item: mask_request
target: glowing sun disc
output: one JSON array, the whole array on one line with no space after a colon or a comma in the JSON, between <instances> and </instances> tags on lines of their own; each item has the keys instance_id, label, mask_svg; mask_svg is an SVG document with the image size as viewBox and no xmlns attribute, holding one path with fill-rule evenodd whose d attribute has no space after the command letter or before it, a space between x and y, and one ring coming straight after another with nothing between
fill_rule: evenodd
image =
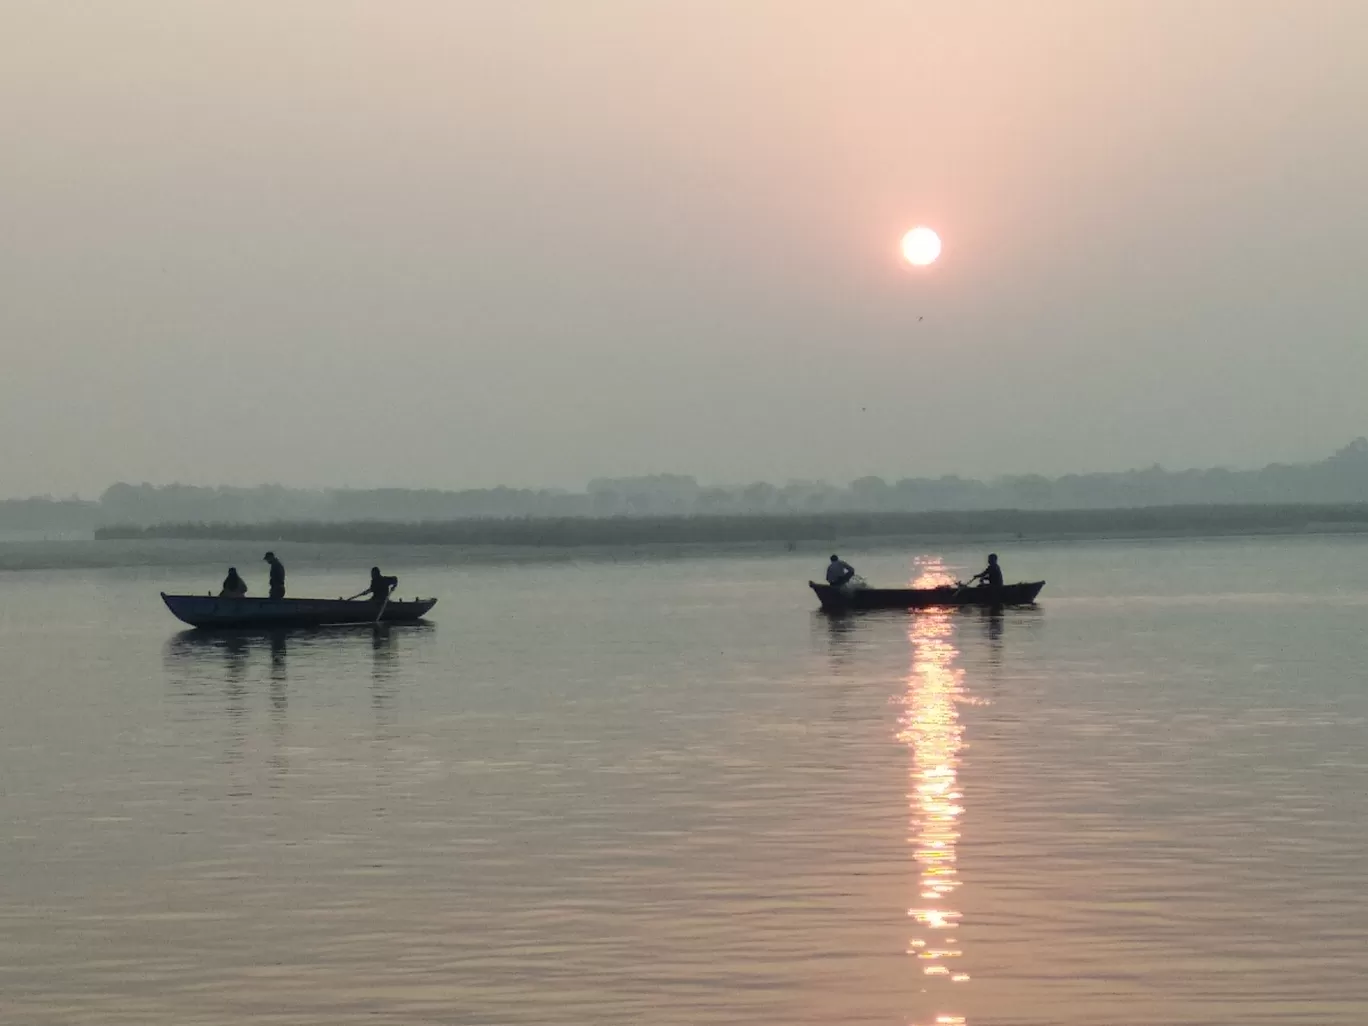
<instances>
[{"instance_id":1,"label":"glowing sun disc","mask_svg":"<svg viewBox=\"0 0 1368 1026\"><path fill-rule=\"evenodd\" d=\"M904 257L911 265L920 267L927 266L935 262L941 253L942 243L936 232L926 226L918 226L907 232L903 237L901 246Z\"/></svg>"}]
</instances>

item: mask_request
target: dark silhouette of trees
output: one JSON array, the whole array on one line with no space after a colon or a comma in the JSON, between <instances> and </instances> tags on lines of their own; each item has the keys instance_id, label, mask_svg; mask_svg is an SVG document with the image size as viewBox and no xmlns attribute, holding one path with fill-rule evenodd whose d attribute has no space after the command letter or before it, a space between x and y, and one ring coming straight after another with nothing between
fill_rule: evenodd
<instances>
[{"instance_id":1,"label":"dark silhouette of trees","mask_svg":"<svg viewBox=\"0 0 1368 1026\"><path fill-rule=\"evenodd\" d=\"M275 485L247 488L114 484L95 502L42 498L0 501L0 529L70 531L114 524L140 526L170 523L262 524L266 523L425 522L524 519L563 521L592 518L813 517L841 514L897 514L986 511L1117 510L1165 507L1368 503L1368 440L1358 438L1323 461L1306 464L1272 464L1258 470L1237 471L1220 468L1171 472L1157 466L1117 473L1069 474L1055 479L1028 473L986 482L951 475L890 481L874 476L861 477L845 487L810 481L703 486L692 477L668 474L592 481L583 492L498 487L458 491L391 489L302 490Z\"/></svg>"}]
</instances>

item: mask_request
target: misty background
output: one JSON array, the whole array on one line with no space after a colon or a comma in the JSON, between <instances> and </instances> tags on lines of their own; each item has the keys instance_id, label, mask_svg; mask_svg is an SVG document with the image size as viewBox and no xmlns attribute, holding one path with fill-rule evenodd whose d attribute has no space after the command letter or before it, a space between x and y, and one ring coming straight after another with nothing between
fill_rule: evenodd
<instances>
[{"instance_id":1,"label":"misty background","mask_svg":"<svg viewBox=\"0 0 1368 1026\"><path fill-rule=\"evenodd\" d=\"M593 3L356 2L59 4L13 0L0 11L0 221L1 495L100 495L111 481L250 486L273 480L310 490L217 494L214 516L448 515L465 500L416 498L400 513L357 489L582 489L584 482L672 472L711 482L885 479L847 492L873 504L1037 502L1041 484L897 484L1133 467L1264 466L1318 461L1364 431L1368 146L1367 5L1353 1L1170 0L814 3L800 0L597 0ZM182 490L136 501L121 488L100 500L124 516L205 516ZM946 247L936 267L915 273L898 260L899 237L919 222L936 228ZM1252 476L1155 482L1175 495L1215 494ZM577 498L540 492L497 509L599 504L601 492ZM735 500L680 482L684 508ZM1056 482L1049 502L1085 503Z\"/></svg>"},{"instance_id":2,"label":"misty background","mask_svg":"<svg viewBox=\"0 0 1368 1026\"><path fill-rule=\"evenodd\" d=\"M173 524L191 527L190 536L220 537L225 524L458 521L489 518L534 518L802 516L816 514L1028 510L1113 510L1151 507L1368 503L1368 440L1359 438L1328 458L1313 464L1273 465L1251 472L1222 468L1169 472L1158 466L1136 471L1050 477L1027 475L983 481L951 475L888 481L871 475L842 486L820 481L764 482L728 487L702 485L691 476L671 475L595 480L582 490L494 488L459 491L388 489L298 489L274 485L249 488L115 484L95 500L38 498L0 501L0 531L86 531L101 527ZM1207 526L1210 518L1198 515L1195 522ZM1360 510L1349 519L1363 520Z\"/></svg>"}]
</instances>

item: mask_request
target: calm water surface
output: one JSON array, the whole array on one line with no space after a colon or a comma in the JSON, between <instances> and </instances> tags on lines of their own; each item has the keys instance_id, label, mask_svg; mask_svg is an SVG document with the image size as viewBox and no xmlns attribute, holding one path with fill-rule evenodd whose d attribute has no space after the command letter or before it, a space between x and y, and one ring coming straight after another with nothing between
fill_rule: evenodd
<instances>
[{"instance_id":1,"label":"calm water surface","mask_svg":"<svg viewBox=\"0 0 1368 1026\"><path fill-rule=\"evenodd\" d=\"M1368 1022L1368 639L1368 541L1324 539L1034 546L1002 551L1009 579L1048 578L1040 607L994 617L976 612L822 618L805 586L825 556L432 569L399 565L403 590L441 596L430 627L215 638L180 632L156 592L214 587L221 566L0 573L5 714L0 724L0 783L6 829L0 845L0 1021L19 1024L900 1024L1353 1024ZM981 552L843 552L873 582L979 569ZM372 560L360 552L349 572L292 564L291 593L353 594Z\"/></svg>"}]
</instances>

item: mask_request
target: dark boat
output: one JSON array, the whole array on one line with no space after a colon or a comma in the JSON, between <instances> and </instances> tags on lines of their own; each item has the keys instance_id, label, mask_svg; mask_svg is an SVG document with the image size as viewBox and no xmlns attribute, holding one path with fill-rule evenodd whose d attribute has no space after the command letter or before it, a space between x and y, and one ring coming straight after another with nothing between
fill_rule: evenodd
<instances>
[{"instance_id":1,"label":"dark boat","mask_svg":"<svg viewBox=\"0 0 1368 1026\"><path fill-rule=\"evenodd\" d=\"M380 610L374 602L338 599L286 598L226 598L213 596L171 595L162 592L161 597L172 613L183 622L202 628L277 627L316 627L351 624L416 622L436 604L436 599L418 599L411 601L390 600Z\"/></svg>"},{"instance_id":2,"label":"dark boat","mask_svg":"<svg viewBox=\"0 0 1368 1026\"><path fill-rule=\"evenodd\" d=\"M994 589L961 585L945 585L933 588L905 588L891 589L871 588L839 589L827 584L809 581L810 586L818 598L824 611L831 612L883 609L911 609L941 607L1019 605L1030 605L1045 585L1044 581L1017 583Z\"/></svg>"}]
</instances>

